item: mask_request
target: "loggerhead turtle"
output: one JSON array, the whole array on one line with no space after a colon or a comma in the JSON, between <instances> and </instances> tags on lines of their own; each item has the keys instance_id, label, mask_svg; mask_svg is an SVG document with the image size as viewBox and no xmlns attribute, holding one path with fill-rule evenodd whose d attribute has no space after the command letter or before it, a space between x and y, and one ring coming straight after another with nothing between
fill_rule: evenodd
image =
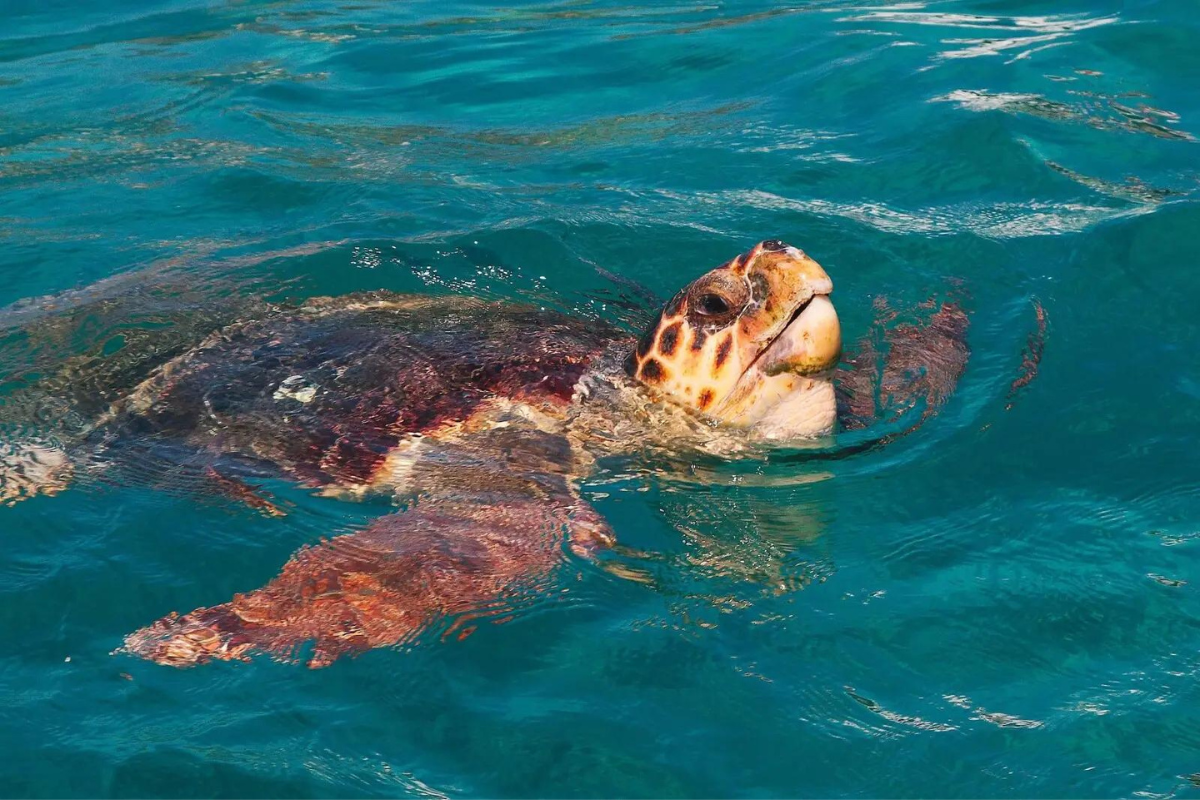
<instances>
[{"instance_id":1,"label":"loggerhead turtle","mask_svg":"<svg viewBox=\"0 0 1200 800\"><path fill-rule=\"evenodd\" d=\"M843 344L829 277L817 262L783 242L766 241L695 280L670 299L639 340L608 324L526 307L463 298L370 293L311 300L299 307L262 306L251 318L214 330L197 345L152 364L122 392L78 381L57 386L67 404L102 406L71 447L29 444L0 454L0 501L60 490L88 464L165 458L185 461L214 488L274 513L283 513L245 480L265 474L282 475L327 494L352 499L391 494L403 510L379 518L368 528L299 550L269 584L217 605L165 617L127 636L122 650L168 665L184 666L263 653L288 660L310 643L309 666L325 666L342 655L408 641L440 617L497 616L552 580L566 549L582 558L614 543L611 530L576 490L597 458L653 445L731 454L865 426L876 420L879 395L922 401L928 414L953 388L966 365L966 316L955 302L934 306L926 322L893 328L882 360L870 341L840 365Z\"/></svg>"}]
</instances>

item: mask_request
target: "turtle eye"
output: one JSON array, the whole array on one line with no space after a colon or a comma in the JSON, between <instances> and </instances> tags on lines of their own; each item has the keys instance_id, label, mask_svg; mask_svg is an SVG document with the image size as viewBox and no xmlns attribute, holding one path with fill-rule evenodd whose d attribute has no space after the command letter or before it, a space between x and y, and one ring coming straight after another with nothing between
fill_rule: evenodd
<instances>
[{"instance_id":1,"label":"turtle eye","mask_svg":"<svg viewBox=\"0 0 1200 800\"><path fill-rule=\"evenodd\" d=\"M730 309L729 303L718 294L708 293L701 296L696 305L696 311L700 314L706 316L715 316L727 313Z\"/></svg>"}]
</instances>

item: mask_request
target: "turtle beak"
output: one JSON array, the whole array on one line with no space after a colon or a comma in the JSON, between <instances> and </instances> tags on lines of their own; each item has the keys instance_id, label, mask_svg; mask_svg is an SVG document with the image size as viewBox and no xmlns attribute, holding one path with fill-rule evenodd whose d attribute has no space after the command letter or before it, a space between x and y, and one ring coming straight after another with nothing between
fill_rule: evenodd
<instances>
[{"instance_id":1,"label":"turtle beak","mask_svg":"<svg viewBox=\"0 0 1200 800\"><path fill-rule=\"evenodd\" d=\"M800 250L775 239L758 244L746 257L747 276L757 307L752 319L743 320L755 330L747 330L762 347L752 365L768 375L790 372L807 375L826 370L836 365L841 353L840 323L829 296L833 288L832 280L820 265Z\"/></svg>"},{"instance_id":2,"label":"turtle beak","mask_svg":"<svg viewBox=\"0 0 1200 800\"><path fill-rule=\"evenodd\" d=\"M815 295L797 311L794 317L769 345L759 360L759 367L767 376L786 372L803 375L811 375L829 370L836 365L840 357L842 346L839 322L835 308L827 295Z\"/></svg>"}]
</instances>

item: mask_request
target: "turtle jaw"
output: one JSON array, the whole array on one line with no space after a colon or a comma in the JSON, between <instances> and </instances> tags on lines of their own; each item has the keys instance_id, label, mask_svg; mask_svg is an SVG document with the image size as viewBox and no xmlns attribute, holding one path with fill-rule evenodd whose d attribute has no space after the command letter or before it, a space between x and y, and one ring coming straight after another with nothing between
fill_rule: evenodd
<instances>
[{"instance_id":1,"label":"turtle jaw","mask_svg":"<svg viewBox=\"0 0 1200 800\"><path fill-rule=\"evenodd\" d=\"M755 438L770 440L811 438L831 433L836 420L836 400L832 382L832 371L838 362L841 352L840 324L834 307L827 294L816 294L797 308L790 319L740 376L734 388L718 410L719 416L729 424L748 429Z\"/></svg>"},{"instance_id":2,"label":"turtle jaw","mask_svg":"<svg viewBox=\"0 0 1200 800\"><path fill-rule=\"evenodd\" d=\"M836 419L836 399L832 384L832 371L840 359L842 346L840 324L836 310L829 296L833 284L816 263L802 255L787 259L800 269L776 269L776 279L787 283L772 287L774 297L791 295L791 309L761 328L757 353L749 362L714 415L729 424L747 429L757 439L780 440L817 437L832 432Z\"/></svg>"},{"instance_id":3,"label":"turtle jaw","mask_svg":"<svg viewBox=\"0 0 1200 800\"><path fill-rule=\"evenodd\" d=\"M827 294L816 294L796 310L789 322L771 341L747 371L757 369L770 376L786 373L808 376L815 375L831 370L838 363L842 348L840 323L835 309Z\"/></svg>"}]
</instances>

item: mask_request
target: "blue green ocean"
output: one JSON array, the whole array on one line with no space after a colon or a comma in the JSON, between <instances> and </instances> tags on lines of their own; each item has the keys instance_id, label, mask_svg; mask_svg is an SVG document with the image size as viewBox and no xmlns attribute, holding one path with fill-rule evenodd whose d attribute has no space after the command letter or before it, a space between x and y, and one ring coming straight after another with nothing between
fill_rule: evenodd
<instances>
[{"instance_id":1,"label":"blue green ocean","mask_svg":"<svg viewBox=\"0 0 1200 800\"><path fill-rule=\"evenodd\" d=\"M330 499L280 480L268 488L292 513L272 518L236 502L101 480L0 509L0 795L36 797L1200 797L1200 34L1200 6L1193 0L814 0L787 5L746 2L264 0L5 0L0 18L0 400L81 354L119 350L123 333L228 310L254 297L292 300L374 289L518 300L636 328L686 282L766 238L800 246L830 272L847 341L864 335L880 302L904 309L955 286L969 312L971 359L954 396L919 429L883 447L752 462L705 462L687 473L652 460L601 467L581 488L627 548L618 557L641 581L575 558L569 592L553 591L504 624L366 653L317 670L265 658L179 670L115 653L126 634L168 613L221 603L270 579L298 548L365 526L385 508ZM1012 394L1041 307L1047 323L1036 378Z\"/></svg>"}]
</instances>

